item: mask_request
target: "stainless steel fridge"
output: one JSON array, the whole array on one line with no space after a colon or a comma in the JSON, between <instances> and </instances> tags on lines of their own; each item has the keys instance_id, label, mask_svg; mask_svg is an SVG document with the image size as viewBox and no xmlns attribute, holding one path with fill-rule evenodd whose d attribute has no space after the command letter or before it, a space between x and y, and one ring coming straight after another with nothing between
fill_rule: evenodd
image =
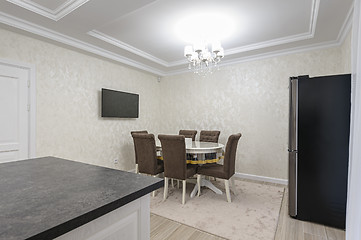
<instances>
[{"instance_id":1,"label":"stainless steel fridge","mask_svg":"<svg viewBox=\"0 0 361 240\"><path fill-rule=\"evenodd\" d=\"M297 219L314 222L343 229L345 229L348 165L350 121L351 77L350 73L343 75L325 76L319 77L299 76L290 78L289 145L289 215Z\"/></svg>"}]
</instances>

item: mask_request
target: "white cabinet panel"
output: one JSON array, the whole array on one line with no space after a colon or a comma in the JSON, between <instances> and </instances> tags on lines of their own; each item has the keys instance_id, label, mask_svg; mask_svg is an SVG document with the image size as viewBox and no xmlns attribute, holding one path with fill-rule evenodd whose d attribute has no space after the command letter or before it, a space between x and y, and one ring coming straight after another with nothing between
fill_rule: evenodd
<instances>
[{"instance_id":1,"label":"white cabinet panel","mask_svg":"<svg viewBox=\"0 0 361 240\"><path fill-rule=\"evenodd\" d=\"M83 239L91 240L118 240L122 239L133 240L150 240L150 201L149 194L148 194L140 198L96 219L65 234L55 239L58 240Z\"/></svg>"}]
</instances>

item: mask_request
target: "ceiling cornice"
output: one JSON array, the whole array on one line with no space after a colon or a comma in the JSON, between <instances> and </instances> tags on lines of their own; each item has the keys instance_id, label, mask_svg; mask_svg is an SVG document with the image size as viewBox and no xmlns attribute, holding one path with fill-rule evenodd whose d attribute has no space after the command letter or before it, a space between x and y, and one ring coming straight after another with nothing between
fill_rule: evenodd
<instances>
[{"instance_id":1,"label":"ceiling cornice","mask_svg":"<svg viewBox=\"0 0 361 240\"><path fill-rule=\"evenodd\" d=\"M222 60L222 63L218 64L219 67L238 64L253 61L261 60L269 58L276 57L298 53L314 50L316 50L334 47L340 46L339 42L335 40L335 41L326 42L322 43L314 44L306 46L287 49L274 51L271 52L254 55L249 56L236 59L228 60ZM184 69L172 71L166 73L166 76L170 76L179 74L192 72L192 70L187 70L189 69L185 67Z\"/></svg>"},{"instance_id":2,"label":"ceiling cornice","mask_svg":"<svg viewBox=\"0 0 361 240\"><path fill-rule=\"evenodd\" d=\"M319 10L320 0L313 0L312 5L309 24L309 28L307 32L303 33L276 39L271 40L249 45L231 49L224 51L227 56L253 50L274 46L280 45L292 42L306 40L314 37L318 14ZM171 62L168 62L162 59L157 58L154 56L137 48L136 48L121 41L94 29L87 33L90 35L113 45L154 62L165 67L173 67L185 64L186 62L184 59Z\"/></svg>"},{"instance_id":3,"label":"ceiling cornice","mask_svg":"<svg viewBox=\"0 0 361 240\"><path fill-rule=\"evenodd\" d=\"M162 71L160 70L114 53L104 49L57 32L7 14L0 11L0 22L7 25L53 40L70 46L84 50L89 52L130 66L159 76L167 76L190 72L187 68L179 70ZM353 7L352 5L349 11L336 40L322 43L289 49L274 51L268 53L239 58L230 60L224 60L220 66L224 66L273 57L306 51L332 47L340 46L343 42L352 25L352 19ZM242 51L262 48L292 42L292 38L298 40L302 38L306 39L313 37L315 29L319 4L319 0L314 0L314 8L310 24L310 28L308 32L304 34L296 35L289 37L261 43L240 48L227 50L233 54L238 50L242 49ZM172 67L186 64L186 60L164 64L167 62L156 62L166 67ZM149 57L153 56L149 54Z\"/></svg>"},{"instance_id":4,"label":"ceiling cornice","mask_svg":"<svg viewBox=\"0 0 361 240\"><path fill-rule=\"evenodd\" d=\"M337 39L340 44L342 44L344 41L346 37L348 32L351 30L352 26L354 6L354 4L353 2L349 10L341 28L338 35Z\"/></svg>"},{"instance_id":5,"label":"ceiling cornice","mask_svg":"<svg viewBox=\"0 0 361 240\"><path fill-rule=\"evenodd\" d=\"M17 5L31 11L51 19L55 21L59 20L73 11L84 4L90 0L68 0L66 1L54 10L47 8L29 0L28 1L20 0L7 0L7 1Z\"/></svg>"},{"instance_id":6,"label":"ceiling cornice","mask_svg":"<svg viewBox=\"0 0 361 240\"><path fill-rule=\"evenodd\" d=\"M311 13L310 15L309 28L307 32L276 39L271 40L248 45L236 48L225 50L225 55L228 56L235 54L238 54L244 52L260 49L270 47L284 44L309 39L314 37L315 30L316 28L317 18L319 10L320 0L313 0L312 5ZM183 64L184 64L184 60L180 60L178 61L171 62L170 61L169 66L177 66Z\"/></svg>"},{"instance_id":7,"label":"ceiling cornice","mask_svg":"<svg viewBox=\"0 0 361 240\"><path fill-rule=\"evenodd\" d=\"M60 33L29 22L15 17L7 14L0 11L0 22L7 25L20 29L24 30L31 33L53 40L70 46L84 50L91 53L128 65L157 75L164 76L165 72L159 70L133 60L122 56L101 48L76 39Z\"/></svg>"},{"instance_id":8,"label":"ceiling cornice","mask_svg":"<svg viewBox=\"0 0 361 240\"><path fill-rule=\"evenodd\" d=\"M306 46L274 51L262 54L254 55L240 58L231 60L226 60L222 61L219 65L220 67L225 66L238 64L253 61L265 59L269 58L298 53L315 50L317 50L341 46L346 38L347 34L351 31L352 26L353 4L349 10L344 22L339 32L338 36L336 40L315 44L308 45ZM166 76L170 76L180 74L193 72L185 67L184 69L180 70L171 71L166 73Z\"/></svg>"},{"instance_id":9,"label":"ceiling cornice","mask_svg":"<svg viewBox=\"0 0 361 240\"><path fill-rule=\"evenodd\" d=\"M139 49L132 46L116 39L108 35L96 30L92 30L87 33L89 35L99 39L113 45L142 57L152 61L161 65L165 67L169 67L169 66L168 62L167 62Z\"/></svg>"}]
</instances>

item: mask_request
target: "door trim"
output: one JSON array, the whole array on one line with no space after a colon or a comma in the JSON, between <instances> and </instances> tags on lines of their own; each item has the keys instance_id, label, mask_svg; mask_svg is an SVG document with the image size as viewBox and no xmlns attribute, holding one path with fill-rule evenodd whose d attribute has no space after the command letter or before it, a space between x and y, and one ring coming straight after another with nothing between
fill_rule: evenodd
<instances>
[{"instance_id":1,"label":"door trim","mask_svg":"<svg viewBox=\"0 0 361 240\"><path fill-rule=\"evenodd\" d=\"M28 138L29 142L28 149L29 158L35 158L36 156L36 84L35 65L26 63L19 62L11 60L5 59L0 58L0 64L6 66L14 67L23 69L27 70L29 83L30 85L28 89L28 98L30 107L29 114L29 134Z\"/></svg>"}]
</instances>

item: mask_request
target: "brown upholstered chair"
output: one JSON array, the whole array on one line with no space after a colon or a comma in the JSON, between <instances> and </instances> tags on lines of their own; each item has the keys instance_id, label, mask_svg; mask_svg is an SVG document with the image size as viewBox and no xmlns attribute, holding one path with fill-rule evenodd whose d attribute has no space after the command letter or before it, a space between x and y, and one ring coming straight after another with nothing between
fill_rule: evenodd
<instances>
[{"instance_id":1,"label":"brown upholstered chair","mask_svg":"<svg viewBox=\"0 0 361 240\"><path fill-rule=\"evenodd\" d=\"M179 135L182 135L186 137L187 138L192 138L192 141L195 141L196 133L197 135L197 130L179 130Z\"/></svg>"},{"instance_id":2,"label":"brown upholstered chair","mask_svg":"<svg viewBox=\"0 0 361 240\"><path fill-rule=\"evenodd\" d=\"M219 135L220 135L220 131L208 131L202 130L200 133L200 141L203 142L211 142L218 143Z\"/></svg>"},{"instance_id":3,"label":"brown upholstered chair","mask_svg":"<svg viewBox=\"0 0 361 240\"><path fill-rule=\"evenodd\" d=\"M142 173L154 176L154 178L158 174L164 172L163 161L157 159L156 150L156 146L154 136L153 134L133 134L134 146L135 144L136 153L138 160L139 173ZM155 193L153 190L153 195L154 197Z\"/></svg>"},{"instance_id":4,"label":"brown upholstered chair","mask_svg":"<svg viewBox=\"0 0 361 240\"><path fill-rule=\"evenodd\" d=\"M225 179L225 184L227 199L228 202L231 202L230 192L229 185L229 181L231 178L232 187L234 187L234 183L232 177L235 172L235 163L237 147L238 142L241 136L241 133L234 134L229 137L226 146L224 158L224 165L217 164L213 164L205 165L198 167L197 172L199 175L197 176L198 190L198 197L200 194L200 175L211 176L218 178Z\"/></svg>"},{"instance_id":5,"label":"brown upholstered chair","mask_svg":"<svg viewBox=\"0 0 361 240\"><path fill-rule=\"evenodd\" d=\"M186 179L196 174L197 165L186 165L186 158L185 137L182 135L158 135L159 140L161 141L164 166L164 200L167 198L168 188L168 179L170 178L175 179L182 180L183 186L182 204L185 204L186 184Z\"/></svg>"},{"instance_id":6,"label":"brown upholstered chair","mask_svg":"<svg viewBox=\"0 0 361 240\"><path fill-rule=\"evenodd\" d=\"M135 173L139 173L138 166L137 154L135 142L134 144L135 156ZM132 138L133 136L133 134L148 134L148 131L144 130L139 130L141 131L131 131L131 132ZM133 142L134 142L134 138L133 137Z\"/></svg>"},{"instance_id":7,"label":"brown upholstered chair","mask_svg":"<svg viewBox=\"0 0 361 240\"><path fill-rule=\"evenodd\" d=\"M216 131L210 131L202 130L200 133L200 141L203 142L211 142L218 143L219 135L220 135L220 131L214 130ZM206 154L205 155L206 159L214 159L216 158L216 154L214 153L208 153Z\"/></svg>"}]
</instances>

